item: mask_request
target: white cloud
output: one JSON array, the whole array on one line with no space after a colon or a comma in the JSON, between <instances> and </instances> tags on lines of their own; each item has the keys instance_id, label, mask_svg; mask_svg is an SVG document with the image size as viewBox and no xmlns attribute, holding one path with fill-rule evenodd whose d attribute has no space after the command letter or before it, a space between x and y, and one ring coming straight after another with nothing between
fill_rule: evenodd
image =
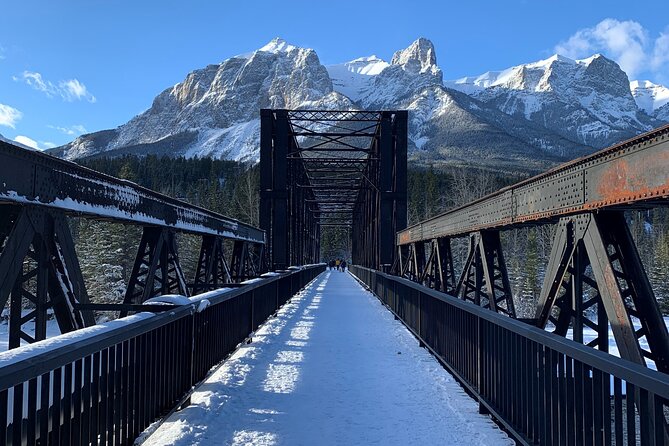
<instances>
[{"instance_id":1,"label":"white cloud","mask_svg":"<svg viewBox=\"0 0 669 446\"><path fill-rule=\"evenodd\" d=\"M5 49L1 44L0 47L0 60L2 60L6 58L5 55Z\"/></svg>"},{"instance_id":2,"label":"white cloud","mask_svg":"<svg viewBox=\"0 0 669 446\"><path fill-rule=\"evenodd\" d=\"M40 141L40 146L46 149L50 149L51 148L56 147L56 144L52 142L48 141Z\"/></svg>"},{"instance_id":3,"label":"white cloud","mask_svg":"<svg viewBox=\"0 0 669 446\"><path fill-rule=\"evenodd\" d=\"M96 102L96 98L87 90L87 87L76 79L72 79L70 80L62 81L58 84L61 90L61 93L66 100L71 101L84 99L92 103Z\"/></svg>"},{"instance_id":4,"label":"white cloud","mask_svg":"<svg viewBox=\"0 0 669 446\"><path fill-rule=\"evenodd\" d=\"M73 125L68 127L63 127L59 126L49 125L46 127L57 130L64 134L71 136L75 135L79 135L87 132L86 128L82 124Z\"/></svg>"},{"instance_id":5,"label":"white cloud","mask_svg":"<svg viewBox=\"0 0 669 446\"><path fill-rule=\"evenodd\" d=\"M64 100L70 102L77 100L86 100L92 103L96 102L95 96L89 92L86 86L77 79L73 79L60 81L56 84L48 80L43 79L42 75L37 72L24 71L21 76L13 76L13 81L22 81L33 88L44 93L49 97L59 96Z\"/></svg>"},{"instance_id":6,"label":"white cloud","mask_svg":"<svg viewBox=\"0 0 669 446\"><path fill-rule=\"evenodd\" d=\"M14 128L17 121L21 119L23 115L20 111L10 106L0 103L0 125L9 127Z\"/></svg>"},{"instance_id":7,"label":"white cloud","mask_svg":"<svg viewBox=\"0 0 669 446\"><path fill-rule=\"evenodd\" d=\"M669 63L669 32L662 33L655 39L649 37L650 33L639 23L635 21L619 21L608 17L593 27L579 30L568 39L556 45L554 49L556 53L576 59L590 56L594 53L599 52L615 60L632 80L641 73L646 72L650 68L657 75L663 75L663 70Z\"/></svg>"},{"instance_id":8,"label":"white cloud","mask_svg":"<svg viewBox=\"0 0 669 446\"><path fill-rule=\"evenodd\" d=\"M659 71L663 69L663 67L669 68L669 26L664 32L660 33L660 36L656 39L651 60L651 68L656 71Z\"/></svg>"},{"instance_id":9,"label":"white cloud","mask_svg":"<svg viewBox=\"0 0 669 446\"><path fill-rule=\"evenodd\" d=\"M34 149L39 149L38 143L32 139L26 136L20 135L19 135L14 138L14 141Z\"/></svg>"},{"instance_id":10,"label":"white cloud","mask_svg":"<svg viewBox=\"0 0 669 446\"><path fill-rule=\"evenodd\" d=\"M55 86L49 82L50 83L45 82L42 78L40 73L24 71L23 76L23 81L28 85L39 91L41 91L47 94L50 98L55 90ZM21 80L20 78L14 77L12 78L16 81Z\"/></svg>"}]
</instances>

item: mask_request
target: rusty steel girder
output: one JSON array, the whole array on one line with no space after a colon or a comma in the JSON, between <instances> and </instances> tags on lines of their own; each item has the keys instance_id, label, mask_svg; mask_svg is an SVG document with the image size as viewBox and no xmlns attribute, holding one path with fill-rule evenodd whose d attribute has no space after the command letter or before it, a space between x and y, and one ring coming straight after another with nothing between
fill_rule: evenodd
<instances>
[{"instance_id":1,"label":"rusty steel girder","mask_svg":"<svg viewBox=\"0 0 669 446\"><path fill-rule=\"evenodd\" d=\"M396 244L401 245L437 238L460 236L486 229L507 229L524 224L554 221L564 216L605 209L646 206L654 206L658 201L666 204L669 196L669 126L665 126L590 155L562 165L529 179L508 187L468 204L426 220L397 233Z\"/></svg>"}]
</instances>

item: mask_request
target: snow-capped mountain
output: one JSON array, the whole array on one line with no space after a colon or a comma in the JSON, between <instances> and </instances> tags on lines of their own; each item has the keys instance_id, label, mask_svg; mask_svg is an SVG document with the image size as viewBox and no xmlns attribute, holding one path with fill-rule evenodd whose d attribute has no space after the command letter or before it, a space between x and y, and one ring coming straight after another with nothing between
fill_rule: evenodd
<instances>
[{"instance_id":1,"label":"snow-capped mountain","mask_svg":"<svg viewBox=\"0 0 669 446\"><path fill-rule=\"evenodd\" d=\"M81 136L71 143L57 149L65 158L73 159L109 151L111 155L127 153L156 153L188 156L209 156L240 160L257 158L259 134L259 109L264 108L352 108L352 102L344 96L333 91L331 78L313 50L295 47L280 39L274 39L262 48L251 53L230 58L217 65L210 65L189 74L184 81L164 91L156 97L148 110L116 129Z\"/></svg>"},{"instance_id":2,"label":"snow-capped mountain","mask_svg":"<svg viewBox=\"0 0 669 446\"><path fill-rule=\"evenodd\" d=\"M382 72L389 64L376 56L373 55L369 57L362 57L345 63L327 66L326 68L336 90L354 101L358 101L364 91L367 91L371 86L376 75Z\"/></svg>"},{"instance_id":3,"label":"snow-capped mountain","mask_svg":"<svg viewBox=\"0 0 669 446\"><path fill-rule=\"evenodd\" d=\"M539 170L561 161L585 154L661 124L669 105L664 103L664 87L639 83L630 85L626 75L614 62L599 55L576 61L559 56L497 72L445 82L437 60L435 48L429 40L420 38L405 49L397 51L389 63L375 56L359 58L342 64L323 66L314 50L295 46L277 38L258 50L191 72L184 81L158 94L149 109L118 128L84 135L66 145L52 150L55 154L70 159L102 154L116 156L127 153L198 157L213 157L249 161L258 160L259 130L259 112L260 108L387 109L409 109L410 158L425 163L450 163L525 170Z\"/></svg>"},{"instance_id":4,"label":"snow-capped mountain","mask_svg":"<svg viewBox=\"0 0 669 446\"><path fill-rule=\"evenodd\" d=\"M601 148L633 135L656 127L659 123L638 106L632 94L627 76L616 63L598 54L587 59L574 60L558 55L538 62L517 66L498 72L489 72L476 77L468 77L445 83L451 88L460 90L481 101L491 105L508 115L532 121L565 138L584 145Z\"/></svg>"},{"instance_id":5,"label":"snow-capped mountain","mask_svg":"<svg viewBox=\"0 0 669 446\"><path fill-rule=\"evenodd\" d=\"M645 80L643 81L633 81L630 83L631 91L639 108L643 110L648 114L655 117L660 120L669 121L669 88Z\"/></svg>"}]
</instances>

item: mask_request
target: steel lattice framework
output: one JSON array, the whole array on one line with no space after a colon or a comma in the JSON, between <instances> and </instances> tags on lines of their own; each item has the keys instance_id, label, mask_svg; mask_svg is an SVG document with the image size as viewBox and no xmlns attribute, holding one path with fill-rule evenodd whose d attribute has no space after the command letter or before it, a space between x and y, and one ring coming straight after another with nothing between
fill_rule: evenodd
<instances>
[{"instance_id":1,"label":"steel lattice framework","mask_svg":"<svg viewBox=\"0 0 669 446\"><path fill-rule=\"evenodd\" d=\"M0 141L0 280L0 308L4 308L10 297L10 348L18 347L22 341L31 342L45 339L48 312L53 310L62 333L94 324L92 310L133 311L148 309L143 302L161 294L176 293L187 296L258 275L265 265L261 264L265 239L265 233L257 228L155 192L128 181L118 179L36 151L31 151ZM123 303L115 304L90 304L67 218L82 217L142 226L143 232ZM182 270L176 244L176 234L181 232L199 235L203 240L194 284L187 282ZM223 247L223 240L232 245L226 258ZM34 324L34 330L26 330L29 323Z\"/></svg>"},{"instance_id":2,"label":"steel lattice framework","mask_svg":"<svg viewBox=\"0 0 669 446\"><path fill-rule=\"evenodd\" d=\"M418 282L512 317L516 316L500 238L500 231L522 226L558 223L535 318L527 321L543 328L549 327L563 337L572 328L574 340L584 343L583 330L589 327L598 334L588 345L608 352L608 332L610 326L622 357L643 365L653 362L659 370L669 374L669 335L625 217L623 211L669 205L669 125L561 166L398 232L396 238L399 256L393 272ZM469 237L469 253L459 280L455 276L450 246L454 237Z\"/></svg>"},{"instance_id":3,"label":"steel lattice framework","mask_svg":"<svg viewBox=\"0 0 669 446\"><path fill-rule=\"evenodd\" d=\"M406 176L407 112L401 111L261 110L261 209L260 216L261 226L268 234L268 250L271 266L281 269L290 264L308 264L320 259L320 236L322 227L335 226L350 228L353 262L381 269L392 264L394 255L394 232L406 227Z\"/></svg>"}]
</instances>

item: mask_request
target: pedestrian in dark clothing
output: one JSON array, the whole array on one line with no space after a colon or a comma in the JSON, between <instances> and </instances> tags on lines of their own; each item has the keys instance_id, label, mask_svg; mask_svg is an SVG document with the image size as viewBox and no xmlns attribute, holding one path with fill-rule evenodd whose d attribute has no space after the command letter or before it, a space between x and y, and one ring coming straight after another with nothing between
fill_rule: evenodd
<instances>
[{"instance_id":1,"label":"pedestrian in dark clothing","mask_svg":"<svg viewBox=\"0 0 669 446\"><path fill-rule=\"evenodd\" d=\"M347 264L345 260L342 260L341 266L342 270L342 271L346 271L346 268Z\"/></svg>"}]
</instances>

